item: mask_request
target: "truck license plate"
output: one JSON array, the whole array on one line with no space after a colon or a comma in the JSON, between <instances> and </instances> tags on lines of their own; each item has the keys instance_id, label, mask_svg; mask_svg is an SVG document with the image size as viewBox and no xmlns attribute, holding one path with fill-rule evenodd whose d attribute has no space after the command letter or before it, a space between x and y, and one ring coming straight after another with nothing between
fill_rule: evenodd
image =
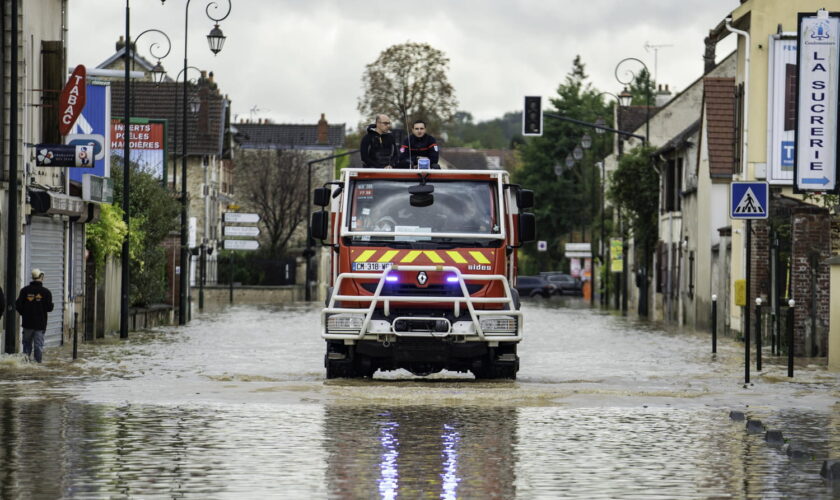
<instances>
[{"instance_id":1,"label":"truck license plate","mask_svg":"<svg viewBox=\"0 0 840 500\"><path fill-rule=\"evenodd\" d=\"M385 270L391 267L392 263L366 262L361 263L352 263L352 271L376 271L380 272Z\"/></svg>"}]
</instances>

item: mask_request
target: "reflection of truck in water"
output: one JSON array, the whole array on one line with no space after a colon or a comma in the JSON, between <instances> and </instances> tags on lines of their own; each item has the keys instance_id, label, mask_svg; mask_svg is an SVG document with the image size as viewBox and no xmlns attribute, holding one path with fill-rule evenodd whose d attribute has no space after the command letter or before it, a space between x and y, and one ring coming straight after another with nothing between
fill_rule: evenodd
<instances>
[{"instance_id":1,"label":"reflection of truck in water","mask_svg":"<svg viewBox=\"0 0 840 500\"><path fill-rule=\"evenodd\" d=\"M534 240L534 215L520 212L533 205L533 193L510 184L506 171L344 169L340 180L315 190L315 204L328 209L312 214L312 236L331 247L331 284L322 318L322 336L326 341L326 378L371 376L378 370L406 369L419 376L446 370L471 372L478 378L515 378L519 364L517 345L522 339L523 320L514 283L517 269L516 252L522 242Z\"/></svg>"}]
</instances>

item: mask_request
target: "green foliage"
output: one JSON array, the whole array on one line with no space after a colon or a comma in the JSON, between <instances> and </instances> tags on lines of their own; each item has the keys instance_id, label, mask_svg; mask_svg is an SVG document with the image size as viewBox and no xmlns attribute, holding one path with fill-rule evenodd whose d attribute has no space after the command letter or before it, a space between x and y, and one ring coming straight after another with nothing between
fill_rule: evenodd
<instances>
[{"instance_id":1,"label":"green foliage","mask_svg":"<svg viewBox=\"0 0 840 500\"><path fill-rule=\"evenodd\" d=\"M636 148L622 156L618 167L611 177L609 196L613 202L630 216L630 222L634 237L640 244L647 244L647 248L653 248L658 238L658 223L657 218L659 199L659 173L655 170L651 156L655 148L648 146Z\"/></svg>"},{"instance_id":2,"label":"green foliage","mask_svg":"<svg viewBox=\"0 0 840 500\"><path fill-rule=\"evenodd\" d=\"M408 42L394 45L381 52L377 60L367 65L362 78L364 93L359 99L357 108L370 122L376 114L385 113L395 122L409 121L420 118L426 120L428 128L435 130L452 117L457 105L454 89L447 77L449 60L443 52L425 43Z\"/></svg>"},{"instance_id":3,"label":"green foliage","mask_svg":"<svg viewBox=\"0 0 840 500\"><path fill-rule=\"evenodd\" d=\"M537 238L548 242L548 251L537 256L535 244L525 246L523 259L530 272L537 270L560 270L563 266L562 245L573 231L583 231L588 229L590 234L596 233L594 224L599 224L600 172L595 163L610 153L613 138L607 134L595 134L593 129L546 117L543 136L526 139L525 145L520 148L523 165L514 172L514 180L526 188L535 190L536 205L534 210L537 220ZM583 63L579 56L574 59L572 69L557 89L557 96L549 100L554 109L543 109L566 117L593 123L599 118L608 119L611 113L600 92L589 84ZM592 148L585 152L583 159L570 168L565 167L565 158L570 155L585 133L592 137ZM540 269L530 269L530 262L540 262ZM554 174L557 165L562 167L561 175ZM589 237L590 241L595 249L594 238Z\"/></svg>"},{"instance_id":4,"label":"green foliage","mask_svg":"<svg viewBox=\"0 0 840 500\"><path fill-rule=\"evenodd\" d=\"M512 148L512 145L522 140L521 134L522 118L521 111L505 113L501 118L475 123L471 114L464 111L458 111L454 116L452 121L444 127L447 138L445 145L452 147L467 147L479 149L497 149Z\"/></svg>"},{"instance_id":5,"label":"green foliage","mask_svg":"<svg viewBox=\"0 0 840 500\"><path fill-rule=\"evenodd\" d=\"M635 74L635 77L629 86L629 90L633 97L630 105L639 106L645 106L648 102L651 106L655 106L655 97L656 85L648 71L644 67Z\"/></svg>"},{"instance_id":6,"label":"green foliage","mask_svg":"<svg viewBox=\"0 0 840 500\"><path fill-rule=\"evenodd\" d=\"M129 247L130 257L130 303L135 306L144 306L164 300L167 286L166 273L166 254L162 242L173 231L179 229L180 204L163 185L161 181L131 162L130 180L131 188L129 199L130 221ZM114 180L114 204L121 205L123 197L122 184L122 159L117 156L116 160L112 158L112 176Z\"/></svg>"},{"instance_id":7,"label":"green foliage","mask_svg":"<svg viewBox=\"0 0 840 500\"><path fill-rule=\"evenodd\" d=\"M100 219L96 222L88 225L86 229L86 246L93 258L97 275L99 276L104 268L105 261L108 256L120 255L126 232L126 226L123 220L123 211L119 206L103 203L100 207Z\"/></svg>"}]
</instances>

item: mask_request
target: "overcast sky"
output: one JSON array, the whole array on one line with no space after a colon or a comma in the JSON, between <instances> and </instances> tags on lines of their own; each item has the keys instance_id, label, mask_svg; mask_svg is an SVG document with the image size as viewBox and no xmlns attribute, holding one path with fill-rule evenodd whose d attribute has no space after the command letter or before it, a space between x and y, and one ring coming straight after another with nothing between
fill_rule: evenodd
<instances>
[{"instance_id":1,"label":"overcast sky","mask_svg":"<svg viewBox=\"0 0 840 500\"><path fill-rule=\"evenodd\" d=\"M324 112L329 122L354 126L365 118L356 110L364 68L388 46L408 41L425 42L445 52L450 59L449 78L455 88L460 110L471 112L477 120L491 119L521 108L523 94L552 96L571 66L574 55L580 54L594 86L617 94L622 88L613 75L615 66L624 57L644 59L652 73L656 64L658 81L680 90L702 75L703 39L710 30L740 4L738 0L459 0L384 2L348 0L232 0L232 12L220 25L227 38L223 51L213 57L205 38L213 23L205 15L206 0L192 0L189 9L188 64L213 72L222 92L230 96L236 118L268 118L280 123L315 123ZM125 32L125 2L118 0L70 0L69 5L68 64L94 67L114 53L116 39ZM171 53L161 62L173 79L183 66L185 0L131 0L131 37L151 27L165 31L173 41ZM138 53L150 59L149 46L157 35L149 32L138 41ZM734 34L718 47L718 60L734 48ZM645 46L660 46L656 63L654 50ZM217 0L226 9L226 0Z\"/></svg>"}]
</instances>

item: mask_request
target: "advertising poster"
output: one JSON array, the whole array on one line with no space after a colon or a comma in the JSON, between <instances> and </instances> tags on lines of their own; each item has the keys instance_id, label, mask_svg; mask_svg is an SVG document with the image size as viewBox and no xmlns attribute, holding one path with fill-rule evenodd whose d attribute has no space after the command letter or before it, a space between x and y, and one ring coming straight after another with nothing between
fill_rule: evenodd
<instances>
[{"instance_id":1,"label":"advertising poster","mask_svg":"<svg viewBox=\"0 0 840 500\"><path fill-rule=\"evenodd\" d=\"M157 179L164 179L166 171L166 157L165 144L166 122L162 120L139 119L132 119L129 129L129 135L130 161L137 164L142 170L151 174ZM123 160L125 135L124 126L121 119L111 119L110 148L113 156Z\"/></svg>"}]
</instances>

